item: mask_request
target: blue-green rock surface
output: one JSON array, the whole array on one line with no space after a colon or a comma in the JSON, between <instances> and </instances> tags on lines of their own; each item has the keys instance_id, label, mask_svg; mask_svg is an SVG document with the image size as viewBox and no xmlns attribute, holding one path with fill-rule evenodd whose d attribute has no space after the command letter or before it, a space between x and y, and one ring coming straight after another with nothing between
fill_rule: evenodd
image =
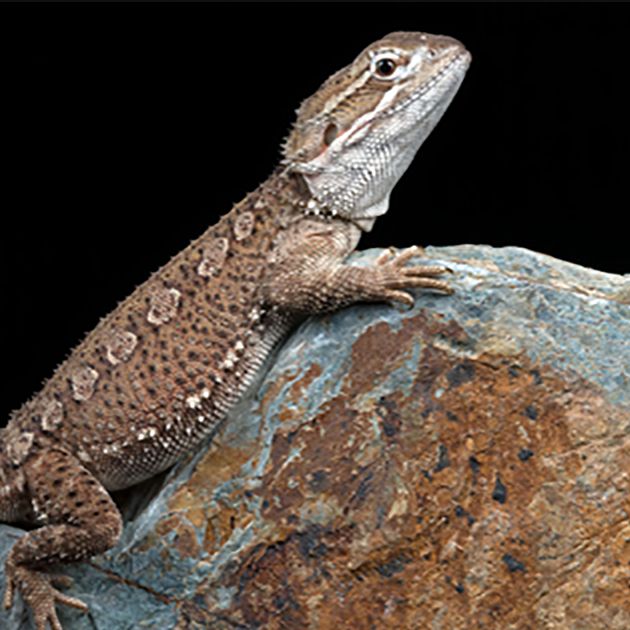
<instances>
[{"instance_id":1,"label":"blue-green rock surface","mask_svg":"<svg viewBox=\"0 0 630 630\"><path fill-rule=\"evenodd\" d=\"M460 246L428 249L424 257L452 268L453 297L419 291L414 309L405 310L387 305L359 305L305 322L283 346L261 384L235 411L213 442L171 472L155 497L128 522L119 545L106 554L63 570L75 579L69 593L90 605L89 615L59 606L59 616L66 630L160 628L425 628L473 628L473 619L489 628L630 628L628 573L630 453L630 278L586 269L516 247ZM11 612L0 611L0 627L18 630L31 627L19 597ZM21 531L0 525L0 563ZM375 259L379 251L356 254L356 265Z\"/></svg>"}]
</instances>

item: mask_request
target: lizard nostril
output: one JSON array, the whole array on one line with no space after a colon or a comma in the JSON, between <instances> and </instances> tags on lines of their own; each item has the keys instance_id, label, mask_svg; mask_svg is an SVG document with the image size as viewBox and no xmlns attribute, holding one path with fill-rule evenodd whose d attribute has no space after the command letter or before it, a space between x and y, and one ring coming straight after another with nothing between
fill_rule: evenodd
<instances>
[{"instance_id":1,"label":"lizard nostril","mask_svg":"<svg viewBox=\"0 0 630 630\"><path fill-rule=\"evenodd\" d=\"M436 50L432 48L429 48L427 52L429 58L434 59L436 58L438 54Z\"/></svg>"}]
</instances>

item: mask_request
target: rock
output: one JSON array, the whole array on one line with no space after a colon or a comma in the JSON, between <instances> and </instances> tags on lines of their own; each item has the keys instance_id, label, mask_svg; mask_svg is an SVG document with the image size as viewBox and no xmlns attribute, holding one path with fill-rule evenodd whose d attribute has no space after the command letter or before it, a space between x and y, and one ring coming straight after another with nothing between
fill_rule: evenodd
<instances>
[{"instance_id":1,"label":"rock","mask_svg":"<svg viewBox=\"0 0 630 630\"><path fill-rule=\"evenodd\" d=\"M112 552L67 570L76 579L69 593L89 603L90 616L59 606L64 628L297 628L450 628L630 629L630 279L586 269L521 249L462 246L427 250L427 257L453 268L454 297L421 292L412 310L363 305L307 321L283 347L255 396L243 403L209 447L173 471L155 499L126 528L122 541ZM24 628L22 603L0 617L1 627ZM2 562L19 531L2 527ZM356 255L358 262L374 259L378 251Z\"/></svg>"}]
</instances>

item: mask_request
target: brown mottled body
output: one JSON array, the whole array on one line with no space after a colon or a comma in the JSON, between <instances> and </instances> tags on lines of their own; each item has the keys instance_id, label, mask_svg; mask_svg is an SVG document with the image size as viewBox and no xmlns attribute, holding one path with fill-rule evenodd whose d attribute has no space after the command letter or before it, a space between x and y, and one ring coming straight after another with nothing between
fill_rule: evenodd
<instances>
[{"instance_id":1,"label":"brown mottled body","mask_svg":"<svg viewBox=\"0 0 630 630\"><path fill-rule=\"evenodd\" d=\"M286 146L284 162L269 179L135 291L93 330L30 401L17 411L0 435L0 519L11 521L29 521L42 526L18 539L7 560L5 606L11 606L16 588L33 611L36 628L61 628L55 612L56 601L84 609L85 605L58 592L46 569L54 563L81 560L112 547L121 533L121 517L107 491L128 487L166 469L213 431L254 380L271 351L294 324L308 314L337 309L357 301L413 301L406 289L425 286L449 292L448 286L436 278L444 268L404 266L416 251L382 257L374 267L358 268L344 263L362 234L386 208L389 192L454 95L468 64L468 55L454 39L400 32L373 44L350 66L333 76L302 108Z\"/></svg>"},{"instance_id":2,"label":"brown mottled body","mask_svg":"<svg viewBox=\"0 0 630 630\"><path fill-rule=\"evenodd\" d=\"M23 435L30 426L33 444L23 452L63 446L94 473L107 489L114 490L134 484L171 465L221 419L249 382L286 318L264 311L259 295L266 263L279 227L275 204L297 203L282 175L273 177L155 274L96 327L59 368L37 396L21 407L7 429L7 435Z\"/></svg>"}]
</instances>

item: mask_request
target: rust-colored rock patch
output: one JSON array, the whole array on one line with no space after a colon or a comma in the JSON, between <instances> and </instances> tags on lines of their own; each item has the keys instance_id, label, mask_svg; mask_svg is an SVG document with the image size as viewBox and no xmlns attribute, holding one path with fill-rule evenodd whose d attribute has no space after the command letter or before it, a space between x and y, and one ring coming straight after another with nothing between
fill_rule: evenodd
<instances>
[{"instance_id":1,"label":"rust-colored rock patch","mask_svg":"<svg viewBox=\"0 0 630 630\"><path fill-rule=\"evenodd\" d=\"M605 463L606 454L579 437L586 408L605 415L607 430L600 439L628 441L619 409L607 405L594 386L531 363L524 355L506 357L469 353L459 356L438 347L447 336L469 345L466 335L451 322L419 315L405 320L396 331L379 322L354 342L351 365L340 391L312 420L300 423L297 396L274 437L273 447L258 491L267 532L226 578L237 591L229 613L248 627L283 628L431 628L563 628L581 618L597 621L600 609L614 607L620 620L630 619L628 599L628 562L621 557L627 544L627 506L620 499L628 490L628 468L620 449ZM416 371L407 387L379 395L379 383L406 366L420 346ZM547 605L552 592L562 592L561 613ZM594 500L606 494L608 486L620 494L604 506Z\"/></svg>"}]
</instances>

